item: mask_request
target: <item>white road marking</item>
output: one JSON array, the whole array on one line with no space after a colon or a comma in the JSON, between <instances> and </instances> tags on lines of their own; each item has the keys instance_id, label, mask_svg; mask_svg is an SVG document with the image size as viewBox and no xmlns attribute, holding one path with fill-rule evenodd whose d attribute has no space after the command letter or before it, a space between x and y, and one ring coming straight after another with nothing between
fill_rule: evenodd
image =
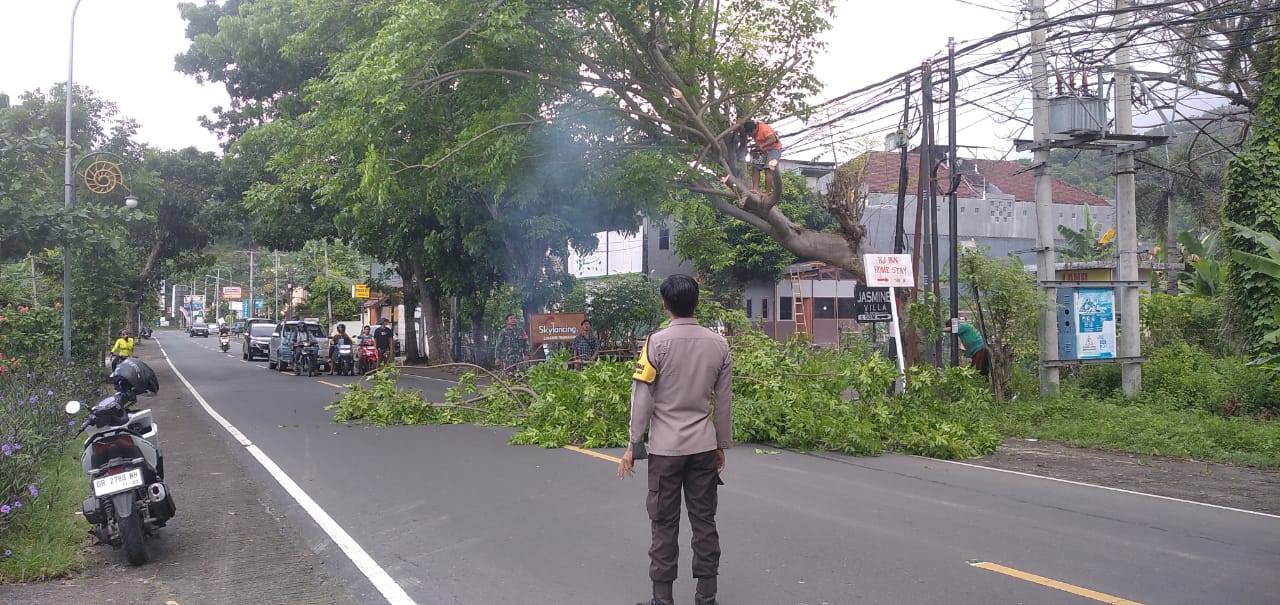
<instances>
[{"instance_id":1,"label":"white road marking","mask_svg":"<svg viewBox=\"0 0 1280 605\"><path fill-rule=\"evenodd\" d=\"M379 591L390 605L416 605L399 584L325 511L268 456L235 427L215 410L208 403L178 369L161 344L161 351L174 373L210 416L239 442L271 475L311 517Z\"/></svg>"},{"instance_id":2,"label":"white road marking","mask_svg":"<svg viewBox=\"0 0 1280 605\"><path fill-rule=\"evenodd\" d=\"M428 376L424 376L406 373L402 372L400 377L410 377L447 383L452 384L457 384L457 381L437 378Z\"/></svg>"},{"instance_id":3,"label":"white road marking","mask_svg":"<svg viewBox=\"0 0 1280 605\"><path fill-rule=\"evenodd\" d=\"M1056 482L1117 492L1194 505L1272 518L1280 519L1279 515L1207 503L1160 495L1131 490L1050 477L1023 472L956 461L931 458L913 455L913 457L939 462L980 469L1005 473L1019 476L1042 479Z\"/></svg>"}]
</instances>

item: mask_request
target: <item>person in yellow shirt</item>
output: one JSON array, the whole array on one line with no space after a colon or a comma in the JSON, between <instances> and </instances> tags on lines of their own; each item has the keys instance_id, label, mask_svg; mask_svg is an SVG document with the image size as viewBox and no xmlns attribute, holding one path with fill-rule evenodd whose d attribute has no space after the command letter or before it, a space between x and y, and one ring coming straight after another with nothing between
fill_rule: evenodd
<instances>
[{"instance_id":1,"label":"person in yellow shirt","mask_svg":"<svg viewBox=\"0 0 1280 605\"><path fill-rule=\"evenodd\" d=\"M130 337L127 330L122 330L118 338L115 342L111 350L113 356L112 363L113 372L122 360L131 356L134 348L135 340Z\"/></svg>"}]
</instances>

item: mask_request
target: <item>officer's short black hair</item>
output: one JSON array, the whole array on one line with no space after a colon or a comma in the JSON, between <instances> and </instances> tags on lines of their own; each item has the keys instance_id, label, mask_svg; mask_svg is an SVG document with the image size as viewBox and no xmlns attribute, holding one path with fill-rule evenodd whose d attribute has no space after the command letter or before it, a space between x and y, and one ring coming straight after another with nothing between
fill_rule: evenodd
<instances>
[{"instance_id":1,"label":"officer's short black hair","mask_svg":"<svg viewBox=\"0 0 1280 605\"><path fill-rule=\"evenodd\" d=\"M513 314L507 314L504 318L504 320L513 318L516 316Z\"/></svg>"},{"instance_id":2,"label":"officer's short black hair","mask_svg":"<svg viewBox=\"0 0 1280 605\"><path fill-rule=\"evenodd\" d=\"M660 294L668 310L677 317L682 318L692 317L698 304L699 296L699 285L693 277L683 274L675 274L664 280L660 286Z\"/></svg>"},{"instance_id":3,"label":"officer's short black hair","mask_svg":"<svg viewBox=\"0 0 1280 605\"><path fill-rule=\"evenodd\" d=\"M580 321L580 326L586 325L590 323L590 320L588 319L584 319L581 323Z\"/></svg>"}]
</instances>

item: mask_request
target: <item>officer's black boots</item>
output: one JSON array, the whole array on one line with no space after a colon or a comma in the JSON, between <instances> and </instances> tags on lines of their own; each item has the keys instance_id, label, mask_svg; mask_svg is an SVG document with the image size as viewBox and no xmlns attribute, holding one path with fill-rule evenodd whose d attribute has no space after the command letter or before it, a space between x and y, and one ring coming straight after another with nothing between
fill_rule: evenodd
<instances>
[{"instance_id":1,"label":"officer's black boots","mask_svg":"<svg viewBox=\"0 0 1280 605\"><path fill-rule=\"evenodd\" d=\"M717 605L716 597L717 589L717 577L710 577L708 578L698 578L694 604L697 605Z\"/></svg>"}]
</instances>

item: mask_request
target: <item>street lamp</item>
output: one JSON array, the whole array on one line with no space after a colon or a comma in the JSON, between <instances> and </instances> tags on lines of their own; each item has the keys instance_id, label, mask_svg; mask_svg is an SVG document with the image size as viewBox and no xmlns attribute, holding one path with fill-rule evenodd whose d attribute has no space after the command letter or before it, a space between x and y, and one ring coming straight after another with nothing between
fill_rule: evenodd
<instances>
[{"instance_id":1,"label":"street lamp","mask_svg":"<svg viewBox=\"0 0 1280 605\"><path fill-rule=\"evenodd\" d=\"M67 177L65 207L68 212L75 206L76 196L76 187L69 174L79 174L86 188L91 192L98 195L107 195L122 185L128 193L125 199L125 206L130 209L138 208L139 198L131 191L131 186L127 181L122 167L126 160L120 155L107 151L96 151L85 155L75 162ZM64 293L63 300L63 360L69 362L71 354L71 325L72 319L71 286L72 282L71 269L72 264L70 242L63 246L64 263L63 270ZM80 165L89 159L93 159L81 172ZM69 127L68 129L68 154L70 148Z\"/></svg>"},{"instance_id":2,"label":"street lamp","mask_svg":"<svg viewBox=\"0 0 1280 605\"><path fill-rule=\"evenodd\" d=\"M73 76L75 20L81 0L76 0L70 19L68 57L68 75L65 87L64 210L69 214L75 203L75 188L72 177L79 162L72 163ZM124 163L122 158L119 164L114 164L105 161L92 163L85 171L84 180L87 187L96 194L105 194L110 192L123 181L123 174L119 167ZM63 296L63 360L69 362L71 355L71 327L72 323L71 286L71 249L69 242L63 246L64 265L63 270L64 291ZM124 201L129 209L137 208L138 198L130 192ZM98 155L120 156L106 152L96 152L82 157L80 161Z\"/></svg>"}]
</instances>

